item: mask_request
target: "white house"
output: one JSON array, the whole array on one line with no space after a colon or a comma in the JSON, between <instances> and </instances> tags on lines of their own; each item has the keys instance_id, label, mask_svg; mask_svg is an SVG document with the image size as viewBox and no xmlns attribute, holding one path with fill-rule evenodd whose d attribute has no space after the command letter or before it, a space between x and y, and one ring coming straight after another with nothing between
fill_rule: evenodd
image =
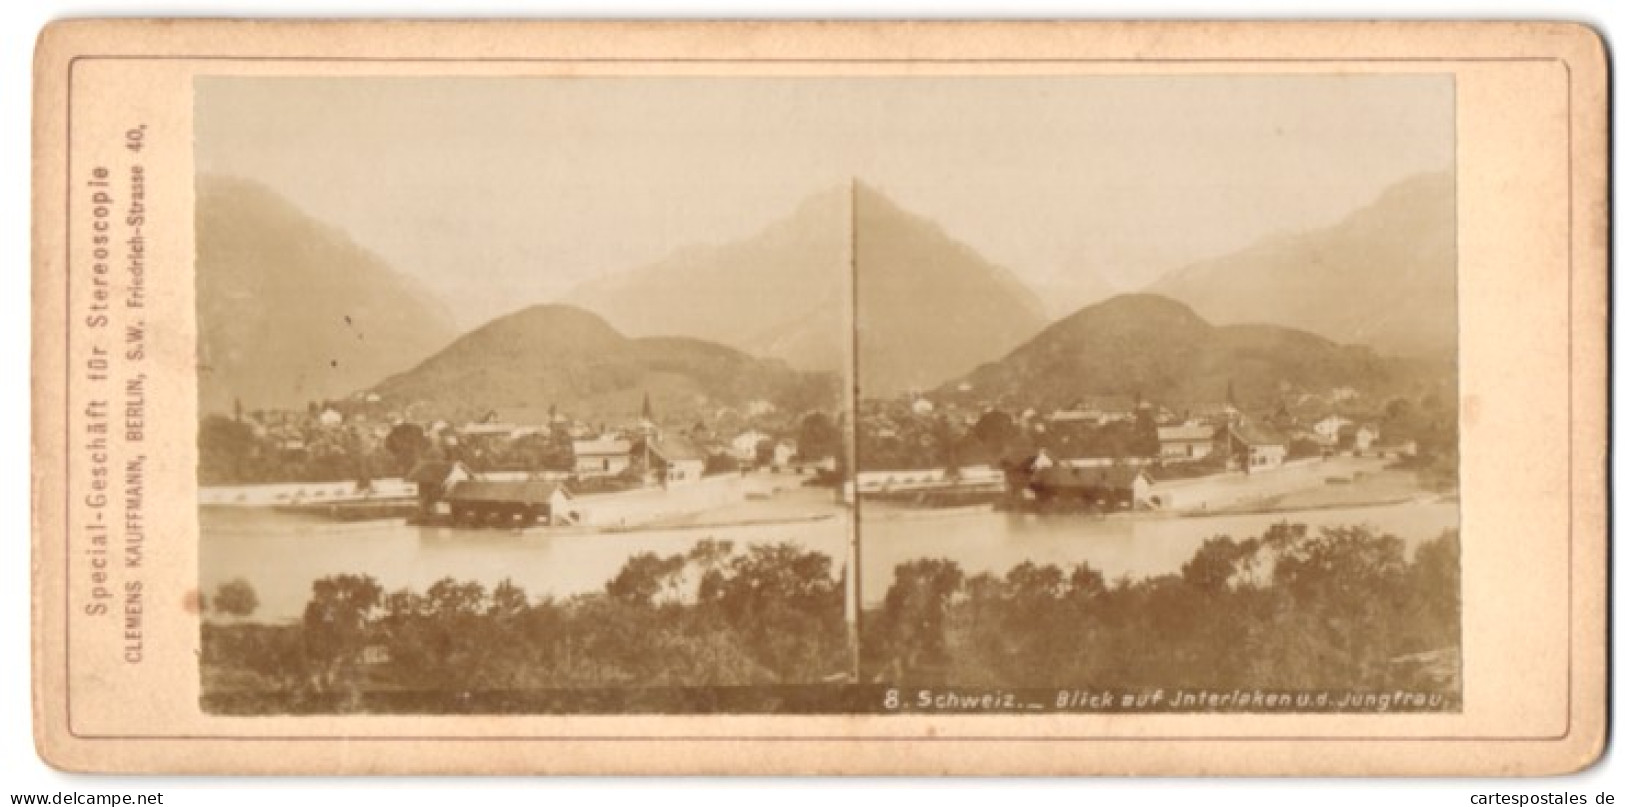
<instances>
[{"instance_id":1,"label":"white house","mask_svg":"<svg viewBox=\"0 0 1625 807\"><path fill-rule=\"evenodd\" d=\"M783 469L791 465L798 451L797 443L793 440L781 440L775 444L772 463L774 468Z\"/></svg>"},{"instance_id":2,"label":"white house","mask_svg":"<svg viewBox=\"0 0 1625 807\"><path fill-rule=\"evenodd\" d=\"M771 440L770 436L758 430L751 429L737 435L729 442L730 452L734 459L742 463L750 463L755 461L757 446L764 440Z\"/></svg>"},{"instance_id":3,"label":"white house","mask_svg":"<svg viewBox=\"0 0 1625 807\"><path fill-rule=\"evenodd\" d=\"M684 437L671 437L648 443L650 482L657 482L665 484L681 484L699 480L704 472L705 454L696 444Z\"/></svg>"},{"instance_id":4,"label":"white house","mask_svg":"<svg viewBox=\"0 0 1625 807\"><path fill-rule=\"evenodd\" d=\"M613 476L626 470L631 464L631 444L629 440L617 439L608 435L593 439L572 441L575 473L581 476Z\"/></svg>"},{"instance_id":5,"label":"white house","mask_svg":"<svg viewBox=\"0 0 1625 807\"><path fill-rule=\"evenodd\" d=\"M1057 409L1048 415L1048 420L1054 424L1092 424L1101 420L1098 412L1079 409Z\"/></svg>"},{"instance_id":6,"label":"white house","mask_svg":"<svg viewBox=\"0 0 1625 807\"><path fill-rule=\"evenodd\" d=\"M1337 414L1332 414L1316 422L1312 428L1317 438L1322 444L1336 444L1340 433L1343 428L1354 425L1354 421Z\"/></svg>"},{"instance_id":7,"label":"white house","mask_svg":"<svg viewBox=\"0 0 1625 807\"><path fill-rule=\"evenodd\" d=\"M512 423L494 422L471 422L463 425L456 431L464 437L490 437L506 439L514 437L519 427Z\"/></svg>"},{"instance_id":8,"label":"white house","mask_svg":"<svg viewBox=\"0 0 1625 807\"><path fill-rule=\"evenodd\" d=\"M1369 451L1380 437L1380 431L1375 424L1363 424L1355 431L1355 449L1362 453Z\"/></svg>"},{"instance_id":9,"label":"white house","mask_svg":"<svg viewBox=\"0 0 1625 807\"><path fill-rule=\"evenodd\" d=\"M341 425L344 420L344 415L335 409L329 407L322 410L318 416L318 422L323 426L331 427Z\"/></svg>"},{"instance_id":10,"label":"white house","mask_svg":"<svg viewBox=\"0 0 1625 807\"><path fill-rule=\"evenodd\" d=\"M425 460L419 462L404 479L418 499L424 513L447 514L449 510L444 503L445 494L452 486L474 479L474 475L466 465L459 461L437 460Z\"/></svg>"},{"instance_id":11,"label":"white house","mask_svg":"<svg viewBox=\"0 0 1625 807\"><path fill-rule=\"evenodd\" d=\"M1230 425L1228 432L1232 454L1248 473L1280 468L1284 463L1287 447L1285 439L1271 430L1249 422L1238 422Z\"/></svg>"}]
</instances>

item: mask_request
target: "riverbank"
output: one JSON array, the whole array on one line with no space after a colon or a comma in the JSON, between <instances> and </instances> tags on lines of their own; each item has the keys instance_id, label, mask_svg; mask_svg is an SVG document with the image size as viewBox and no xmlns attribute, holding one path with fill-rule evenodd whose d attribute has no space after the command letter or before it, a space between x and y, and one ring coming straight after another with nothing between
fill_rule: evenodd
<instances>
[{"instance_id":1,"label":"riverbank","mask_svg":"<svg viewBox=\"0 0 1625 807\"><path fill-rule=\"evenodd\" d=\"M1327 491L1313 490L1249 500L1225 507L1172 510L1126 510L1098 513L1074 512L1034 513L1002 510L995 504L931 507L917 507L895 502L878 503L865 500L861 519L866 522L891 521L925 521L972 517L987 513L1005 512L1014 517L1035 517L1059 522L1142 521L1159 521L1239 516L1307 514L1330 510L1355 510L1413 504L1430 504L1451 500L1448 496L1423 490L1413 484L1405 485L1398 489L1386 484L1364 485L1357 483L1349 485L1326 485Z\"/></svg>"},{"instance_id":2,"label":"riverbank","mask_svg":"<svg viewBox=\"0 0 1625 807\"><path fill-rule=\"evenodd\" d=\"M1397 536L1409 547L1460 526L1459 506L1441 498L1424 501L1410 500L1394 504L1253 513L1209 513L1206 517L1190 518L1171 513L1122 513L1104 516L1055 515L969 510L950 514L888 513L883 516L866 509L860 513L863 565L863 591L865 607L878 605L894 580L894 571L899 564L922 559L953 560L968 577L982 573L1001 575L1020 564L1055 565L1065 570L1084 562L1110 580L1180 573L1181 566L1209 539L1226 535L1236 540L1262 536L1273 525L1285 522L1304 525L1311 530L1365 526L1379 533Z\"/></svg>"},{"instance_id":3,"label":"riverbank","mask_svg":"<svg viewBox=\"0 0 1625 807\"><path fill-rule=\"evenodd\" d=\"M1354 510L1395 506L1411 503L1428 504L1438 500L1434 497L1418 495L1379 500L1338 503L1325 503L1290 507L1270 506L1242 506L1213 510L1184 512L1176 515L1185 518L1211 518L1240 515L1288 515L1333 510Z\"/></svg>"},{"instance_id":4,"label":"riverbank","mask_svg":"<svg viewBox=\"0 0 1625 807\"><path fill-rule=\"evenodd\" d=\"M698 520L681 523L653 523L597 526L583 525L551 527L537 526L518 528L456 528L458 532L529 537L576 537L602 535L626 535L778 526L824 522L834 519L839 513L832 512L743 519L715 520ZM309 521L285 521L277 524L275 531L285 534L308 535L338 535L374 531L380 528L415 528L433 532L452 531L454 527L410 524L408 519L398 517L355 521L333 521L311 515ZM235 528L229 524L212 523L202 530L202 535L250 535L267 531L265 527L258 526ZM304 513L282 512L291 516L308 516Z\"/></svg>"},{"instance_id":5,"label":"riverbank","mask_svg":"<svg viewBox=\"0 0 1625 807\"><path fill-rule=\"evenodd\" d=\"M679 527L593 528L567 531L488 529L408 526L402 521L343 524L255 509L205 513L198 547L200 587L207 592L238 577L252 584L261 603L256 619L276 621L299 619L310 598L312 581L338 574L367 574L390 592L404 586L423 591L441 579L477 580L489 589L508 579L534 596L561 598L600 589L631 557L645 553L663 557L687 553L704 540L727 541L741 548L789 543L822 553L841 565L850 542L850 522L832 507L825 514L798 511L712 519Z\"/></svg>"},{"instance_id":6,"label":"riverbank","mask_svg":"<svg viewBox=\"0 0 1625 807\"><path fill-rule=\"evenodd\" d=\"M1344 508L1361 508L1402 504L1409 502L1427 503L1439 499L1441 494L1423 487L1414 471L1383 468L1377 470L1357 472L1343 477L1330 477L1320 484L1261 498L1238 502L1233 505L1191 515L1313 512L1318 510Z\"/></svg>"},{"instance_id":7,"label":"riverbank","mask_svg":"<svg viewBox=\"0 0 1625 807\"><path fill-rule=\"evenodd\" d=\"M543 526L492 530L496 532L528 537L544 537L548 538L605 535L635 535L643 533L677 533L689 531L733 529L780 526L828 521L835 517L835 512L784 517L731 520L703 520L681 523L648 523L632 525L547 527Z\"/></svg>"}]
</instances>

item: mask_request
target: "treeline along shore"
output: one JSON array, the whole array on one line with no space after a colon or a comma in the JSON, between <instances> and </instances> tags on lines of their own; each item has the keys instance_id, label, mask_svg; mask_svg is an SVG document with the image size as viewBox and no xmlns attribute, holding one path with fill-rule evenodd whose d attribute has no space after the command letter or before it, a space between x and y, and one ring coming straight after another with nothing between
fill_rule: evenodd
<instances>
[{"instance_id":1,"label":"treeline along shore","mask_svg":"<svg viewBox=\"0 0 1625 807\"><path fill-rule=\"evenodd\" d=\"M1069 569L1025 562L1004 573L968 576L952 561L924 558L898 564L882 604L863 613L858 677L853 674L844 573L829 556L788 543L742 547L708 540L679 555L636 554L598 591L562 599L534 598L507 580L493 587L447 578L426 589L388 591L365 574L317 579L301 619L278 625L255 621L252 588L236 581L208 598L202 632L202 707L212 713L251 714L362 712L854 712L887 710L879 693L901 686L1013 691L1105 688L1373 692L1401 689L1440 695L1428 702L1460 708L1458 538L1454 529L1418 544L1408 557L1403 540L1361 526L1310 529L1283 523L1248 539L1213 536L1174 574L1109 581L1085 563Z\"/></svg>"}]
</instances>

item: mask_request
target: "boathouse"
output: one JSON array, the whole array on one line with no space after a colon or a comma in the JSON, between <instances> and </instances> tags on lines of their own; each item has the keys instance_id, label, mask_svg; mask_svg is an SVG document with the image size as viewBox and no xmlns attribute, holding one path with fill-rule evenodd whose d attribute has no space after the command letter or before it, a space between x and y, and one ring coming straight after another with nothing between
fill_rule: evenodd
<instances>
[{"instance_id":1,"label":"boathouse","mask_svg":"<svg viewBox=\"0 0 1625 807\"><path fill-rule=\"evenodd\" d=\"M1109 512L1143 507L1150 498L1153 480L1143 469L1121 465L1084 467L1062 462L1033 471L1028 486L1039 508L1082 509Z\"/></svg>"},{"instance_id":2,"label":"boathouse","mask_svg":"<svg viewBox=\"0 0 1625 807\"><path fill-rule=\"evenodd\" d=\"M526 526L538 524L559 525L574 523L578 516L572 509L573 498L565 487L557 483L538 480L481 480L472 479L457 482L450 487L445 496L453 523L468 526Z\"/></svg>"}]
</instances>

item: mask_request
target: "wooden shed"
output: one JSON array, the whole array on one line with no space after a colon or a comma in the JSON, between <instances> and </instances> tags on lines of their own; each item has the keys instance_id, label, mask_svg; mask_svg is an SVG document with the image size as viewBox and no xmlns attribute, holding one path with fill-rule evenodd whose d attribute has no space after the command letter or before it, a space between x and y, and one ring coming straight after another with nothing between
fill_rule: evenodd
<instances>
[{"instance_id":1,"label":"wooden shed","mask_svg":"<svg viewBox=\"0 0 1625 807\"><path fill-rule=\"evenodd\" d=\"M572 523L570 504L573 498L565 487L556 483L538 480L463 480L452 485L445 496L453 523L461 525L525 526L543 523L553 525Z\"/></svg>"}]
</instances>

